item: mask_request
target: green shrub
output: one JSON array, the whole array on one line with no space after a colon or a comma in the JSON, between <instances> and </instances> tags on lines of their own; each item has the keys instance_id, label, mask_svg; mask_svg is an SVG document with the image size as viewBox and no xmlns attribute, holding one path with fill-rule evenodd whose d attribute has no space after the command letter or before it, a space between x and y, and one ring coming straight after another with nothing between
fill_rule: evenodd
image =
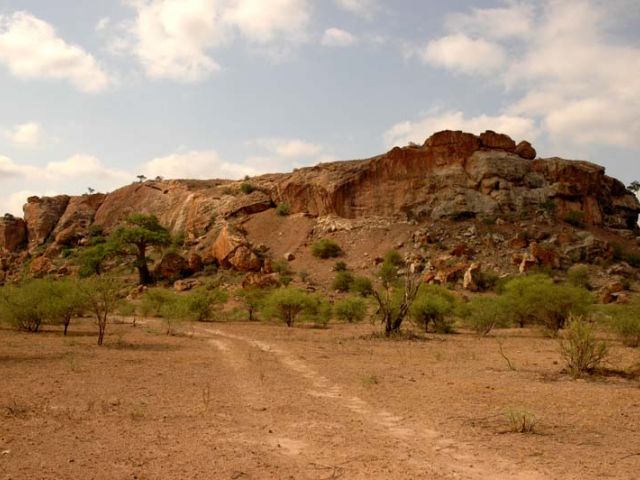
<instances>
[{"instance_id":1,"label":"green shrub","mask_svg":"<svg viewBox=\"0 0 640 480\"><path fill-rule=\"evenodd\" d=\"M605 343L596 340L592 326L582 316L571 316L567 324L566 337L561 343L561 352L567 368L570 374L574 377L580 377L586 374L592 373L600 366L607 356L608 350Z\"/></svg>"},{"instance_id":2,"label":"green shrub","mask_svg":"<svg viewBox=\"0 0 640 480\"><path fill-rule=\"evenodd\" d=\"M568 280L572 285L576 287L580 287L586 289L590 289L590 278L589 269L587 265L580 264L576 264L569 268L567 275Z\"/></svg>"},{"instance_id":3,"label":"green shrub","mask_svg":"<svg viewBox=\"0 0 640 480\"><path fill-rule=\"evenodd\" d=\"M193 290L186 295L181 297L182 306L180 311L185 312L185 317L191 320L206 322L214 321L220 311L220 307L226 303L228 299L228 295L225 291L215 288L200 287Z\"/></svg>"},{"instance_id":4,"label":"green shrub","mask_svg":"<svg viewBox=\"0 0 640 480\"><path fill-rule=\"evenodd\" d=\"M503 297L505 302L505 307L520 326L527 324L537 324L545 327L554 334L563 327L569 315L586 315L589 306L593 303L593 299L589 292L581 288L568 285L555 284L549 276L539 274L514 278L505 284Z\"/></svg>"},{"instance_id":5,"label":"green shrub","mask_svg":"<svg viewBox=\"0 0 640 480\"><path fill-rule=\"evenodd\" d=\"M640 346L640 300L635 299L632 303L624 305L616 305L616 304L600 306L599 310L606 316L608 326L620 339L625 346L636 348Z\"/></svg>"},{"instance_id":6,"label":"green shrub","mask_svg":"<svg viewBox=\"0 0 640 480\"><path fill-rule=\"evenodd\" d=\"M348 270L347 264L343 261L340 261L336 262L334 269L336 272L340 272Z\"/></svg>"},{"instance_id":7,"label":"green shrub","mask_svg":"<svg viewBox=\"0 0 640 480\"><path fill-rule=\"evenodd\" d=\"M350 291L355 294L365 297L370 296L373 292L373 285L370 279L366 277L362 276L355 276L351 284Z\"/></svg>"},{"instance_id":8,"label":"green shrub","mask_svg":"<svg viewBox=\"0 0 640 480\"><path fill-rule=\"evenodd\" d=\"M33 280L19 286L13 286L9 285L5 286L0 289L0 317L4 323L8 323L17 329L32 332L37 332L40 328L40 326L52 317L51 306L51 297L49 284L50 280Z\"/></svg>"},{"instance_id":9,"label":"green shrub","mask_svg":"<svg viewBox=\"0 0 640 480\"><path fill-rule=\"evenodd\" d=\"M257 320L256 314L260 309L265 299L269 292L263 289L251 287L241 289L238 293L238 297L243 304L247 313L247 320L252 321Z\"/></svg>"},{"instance_id":10,"label":"green shrub","mask_svg":"<svg viewBox=\"0 0 640 480\"><path fill-rule=\"evenodd\" d=\"M316 257L323 259L334 258L339 256L342 254L342 250L340 246L334 241L330 239L320 239L313 243L312 248L312 254Z\"/></svg>"},{"instance_id":11,"label":"green shrub","mask_svg":"<svg viewBox=\"0 0 640 480\"><path fill-rule=\"evenodd\" d=\"M460 309L460 315L464 318L465 324L479 335L487 335L492 329L502 327L508 326L508 319L509 313L504 298L500 297L474 297Z\"/></svg>"},{"instance_id":12,"label":"green shrub","mask_svg":"<svg viewBox=\"0 0 640 480\"><path fill-rule=\"evenodd\" d=\"M402 267L405 263L401 253L396 250L389 250L385 255L383 259L383 263L387 263L397 267Z\"/></svg>"},{"instance_id":13,"label":"green shrub","mask_svg":"<svg viewBox=\"0 0 640 480\"><path fill-rule=\"evenodd\" d=\"M419 289L417 295L410 308L410 315L415 322L424 328L426 333L429 329L430 324L436 333L449 333L453 332L453 322L446 317L454 311L456 303L456 299L454 295L444 287L437 285L422 285Z\"/></svg>"},{"instance_id":14,"label":"green shrub","mask_svg":"<svg viewBox=\"0 0 640 480\"><path fill-rule=\"evenodd\" d=\"M288 203L284 202L277 205L276 210L276 214L280 216L288 216L290 213L290 206Z\"/></svg>"},{"instance_id":15,"label":"green shrub","mask_svg":"<svg viewBox=\"0 0 640 480\"><path fill-rule=\"evenodd\" d=\"M312 323L317 328L326 328L333 314L333 309L331 304L322 297L314 295L309 295L309 299L310 299L308 307L303 311L302 316L304 320Z\"/></svg>"},{"instance_id":16,"label":"green shrub","mask_svg":"<svg viewBox=\"0 0 640 480\"><path fill-rule=\"evenodd\" d=\"M276 318L284 322L288 327L292 327L299 316L305 312L312 312L316 306L314 300L308 293L299 289L289 288L284 288L280 289L276 289L267 296L263 305L263 313L268 318Z\"/></svg>"},{"instance_id":17,"label":"green shrub","mask_svg":"<svg viewBox=\"0 0 640 480\"><path fill-rule=\"evenodd\" d=\"M540 206L542 210L551 215L555 214L556 208L556 204L552 199L548 199L541 203Z\"/></svg>"},{"instance_id":18,"label":"green shrub","mask_svg":"<svg viewBox=\"0 0 640 480\"><path fill-rule=\"evenodd\" d=\"M345 271L338 271L331 285L332 289L337 290L341 292L345 292L349 291L353 283L354 279L353 275L349 272Z\"/></svg>"},{"instance_id":19,"label":"green shrub","mask_svg":"<svg viewBox=\"0 0 640 480\"><path fill-rule=\"evenodd\" d=\"M365 301L360 298L354 297L348 297L336 303L334 310L337 318L348 323L360 322L365 318L367 311L367 306Z\"/></svg>"},{"instance_id":20,"label":"green shrub","mask_svg":"<svg viewBox=\"0 0 640 480\"><path fill-rule=\"evenodd\" d=\"M493 271L486 271L482 270L477 274L476 281L476 285L479 291L487 291L495 289L500 279L499 275Z\"/></svg>"},{"instance_id":21,"label":"green shrub","mask_svg":"<svg viewBox=\"0 0 640 480\"><path fill-rule=\"evenodd\" d=\"M574 211L576 210L567 212L563 218L565 222L575 227L580 228L584 228L585 226L584 212L580 211Z\"/></svg>"},{"instance_id":22,"label":"green shrub","mask_svg":"<svg viewBox=\"0 0 640 480\"><path fill-rule=\"evenodd\" d=\"M290 274L291 272L289 263L287 260L281 259L283 260L278 260L274 262L273 261L272 267L273 271L279 274Z\"/></svg>"},{"instance_id":23,"label":"green shrub","mask_svg":"<svg viewBox=\"0 0 640 480\"><path fill-rule=\"evenodd\" d=\"M248 194L252 193L255 189L253 185L247 182L243 182L240 186L240 191L244 194Z\"/></svg>"}]
</instances>

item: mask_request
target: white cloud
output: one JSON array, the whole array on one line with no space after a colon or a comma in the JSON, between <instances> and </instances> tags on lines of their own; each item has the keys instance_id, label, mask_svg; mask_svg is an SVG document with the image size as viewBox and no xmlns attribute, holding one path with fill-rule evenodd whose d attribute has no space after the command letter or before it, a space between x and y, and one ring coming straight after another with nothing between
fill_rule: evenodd
<instances>
[{"instance_id":1,"label":"white cloud","mask_svg":"<svg viewBox=\"0 0 640 480\"><path fill-rule=\"evenodd\" d=\"M273 42L277 40L298 41L304 37L304 31L310 19L310 6L308 0L271 0L267 2L263 0L231 0L223 18L231 25L237 27L242 34L251 41L263 44Z\"/></svg>"},{"instance_id":2,"label":"white cloud","mask_svg":"<svg viewBox=\"0 0 640 480\"><path fill-rule=\"evenodd\" d=\"M360 16L367 18L371 18L375 13L379 7L377 0L336 0L337 6L343 9Z\"/></svg>"},{"instance_id":3,"label":"white cloud","mask_svg":"<svg viewBox=\"0 0 640 480\"><path fill-rule=\"evenodd\" d=\"M211 52L240 36L269 55L275 57L283 57L291 45L305 40L306 28L310 18L309 0L271 0L267 2L260 0L127 0L136 12L136 19L124 24L125 38L118 37L111 42L111 50L122 54L132 50L144 69L147 76L156 79L167 79L183 82L196 82L208 78L221 69Z\"/></svg>"},{"instance_id":4,"label":"white cloud","mask_svg":"<svg viewBox=\"0 0 640 480\"><path fill-rule=\"evenodd\" d=\"M556 146L584 151L582 147L595 146L640 147L640 57L640 46L637 40L615 38L608 29L624 23L620 8L609 9L610 5L594 0L545 0L533 8L532 4L509 2L505 8L473 9L468 13L449 15L446 22L449 33L442 38L431 40L423 51L423 58L432 65L472 75L478 74L489 77L516 99L503 108L504 116L530 119L539 125L548 140Z\"/></svg>"},{"instance_id":5,"label":"white cloud","mask_svg":"<svg viewBox=\"0 0 640 480\"><path fill-rule=\"evenodd\" d=\"M33 147L39 144L41 140L42 130L41 126L35 122L31 122L17 125L11 130L5 131L5 134L10 141L12 143L17 146Z\"/></svg>"},{"instance_id":6,"label":"white cloud","mask_svg":"<svg viewBox=\"0 0 640 480\"><path fill-rule=\"evenodd\" d=\"M531 5L523 4L514 4L505 8L472 9L471 13L454 13L446 17L445 24L450 31L457 32L463 32L469 35L480 35L496 39L503 39L511 37L520 37L525 36L531 33L533 26L533 19L534 11Z\"/></svg>"},{"instance_id":7,"label":"white cloud","mask_svg":"<svg viewBox=\"0 0 640 480\"><path fill-rule=\"evenodd\" d=\"M217 0L135 0L130 4L136 9L137 17L129 27L129 31L132 36L132 49L150 78L163 78L186 82L198 81L212 74L220 68L214 59L208 54L208 50L224 42L226 34L220 22L220 11Z\"/></svg>"},{"instance_id":8,"label":"white cloud","mask_svg":"<svg viewBox=\"0 0 640 480\"><path fill-rule=\"evenodd\" d=\"M116 170L105 167L98 158L85 154L76 154L63 161L55 162L49 162L46 167L46 172L55 178L92 178L105 180L111 180L123 182L132 179L131 174L120 170Z\"/></svg>"},{"instance_id":9,"label":"white cloud","mask_svg":"<svg viewBox=\"0 0 640 480\"><path fill-rule=\"evenodd\" d=\"M353 45L358 41L357 37L349 32L338 28L328 28L324 33L321 42L322 45L330 47L345 47Z\"/></svg>"},{"instance_id":10,"label":"white cloud","mask_svg":"<svg viewBox=\"0 0 640 480\"><path fill-rule=\"evenodd\" d=\"M155 158L143 164L141 168L142 172L151 179L157 176L168 178L181 178L200 179L223 178L240 178L246 175L252 175L256 173L256 170L249 166L231 163L221 160L217 152L210 150L203 151L191 151L183 153L176 153L162 157Z\"/></svg>"},{"instance_id":11,"label":"white cloud","mask_svg":"<svg viewBox=\"0 0 640 480\"><path fill-rule=\"evenodd\" d=\"M506 56L503 48L498 44L479 38L473 39L461 33L455 33L429 42L420 55L423 61L432 65L470 74L477 73L489 73L498 70L505 64Z\"/></svg>"},{"instance_id":12,"label":"white cloud","mask_svg":"<svg viewBox=\"0 0 640 480\"><path fill-rule=\"evenodd\" d=\"M322 146L317 144L298 139L263 138L259 138L248 142L277 155L283 157L291 158L317 156L322 150Z\"/></svg>"},{"instance_id":13,"label":"white cloud","mask_svg":"<svg viewBox=\"0 0 640 480\"><path fill-rule=\"evenodd\" d=\"M94 93L104 90L113 82L92 56L80 47L68 43L57 35L56 31L51 25L27 12L18 12L8 15L0 15L0 63L5 64L15 77L31 79L36 78L59 79L67 80L81 91Z\"/></svg>"},{"instance_id":14,"label":"white cloud","mask_svg":"<svg viewBox=\"0 0 640 480\"><path fill-rule=\"evenodd\" d=\"M452 111L435 112L415 122L407 121L399 123L391 127L385 134L385 143L388 148L407 145L411 142L422 144L432 133L443 130L459 130L479 134L487 130L493 130L510 135L516 141L523 139L534 140L538 132L533 121L529 118L519 116L501 115L495 116L481 115L469 118L465 117L464 113Z\"/></svg>"},{"instance_id":15,"label":"white cloud","mask_svg":"<svg viewBox=\"0 0 640 480\"><path fill-rule=\"evenodd\" d=\"M98 33L99 32L106 30L109 26L111 22L111 21L110 17L102 17L96 24L95 29Z\"/></svg>"}]
</instances>

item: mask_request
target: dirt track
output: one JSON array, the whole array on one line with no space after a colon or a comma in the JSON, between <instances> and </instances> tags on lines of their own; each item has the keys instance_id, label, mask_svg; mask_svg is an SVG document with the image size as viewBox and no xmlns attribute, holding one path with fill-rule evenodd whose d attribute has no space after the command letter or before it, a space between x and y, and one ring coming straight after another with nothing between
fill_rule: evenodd
<instances>
[{"instance_id":1,"label":"dirt track","mask_svg":"<svg viewBox=\"0 0 640 480\"><path fill-rule=\"evenodd\" d=\"M558 374L556 345L549 339L507 338L505 346L519 370L511 373L494 349L495 340L461 335L421 342L392 342L360 338L371 326L336 326L329 330L291 329L273 325L219 324L195 327L193 338L163 336L125 326L114 326L107 348L93 347L93 337L78 336L67 340L54 333L35 337L0 330L0 375L7 387L0 394L0 453L0 479L44 478L147 479L185 478L256 479L409 479L535 479L634 478L640 465L639 438L640 389L637 381L607 379L597 382L575 382ZM508 434L503 412L511 406L529 406L541 419L537 435ZM24 351L34 341L40 344L36 350Z\"/></svg>"}]
</instances>

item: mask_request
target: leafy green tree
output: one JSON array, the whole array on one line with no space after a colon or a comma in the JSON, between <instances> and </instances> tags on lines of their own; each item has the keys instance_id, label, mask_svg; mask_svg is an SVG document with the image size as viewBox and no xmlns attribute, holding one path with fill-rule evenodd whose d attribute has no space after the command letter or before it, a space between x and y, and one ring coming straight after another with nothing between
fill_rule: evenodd
<instances>
[{"instance_id":1,"label":"leafy green tree","mask_svg":"<svg viewBox=\"0 0 640 480\"><path fill-rule=\"evenodd\" d=\"M373 291L373 285L370 279L364 276L355 276L351 284L350 291L355 294L365 297L372 295Z\"/></svg>"},{"instance_id":2,"label":"leafy green tree","mask_svg":"<svg viewBox=\"0 0 640 480\"><path fill-rule=\"evenodd\" d=\"M508 326L508 317L509 313L503 297L487 297L479 296L473 298L466 304L462 306L458 309L460 314L464 319L466 324L478 334L483 336L488 334L491 330L497 327Z\"/></svg>"},{"instance_id":3,"label":"leafy green tree","mask_svg":"<svg viewBox=\"0 0 640 480\"><path fill-rule=\"evenodd\" d=\"M95 317L98 327L98 345L102 345L109 316L116 310L123 297L122 293L123 283L118 279L113 277L103 276L98 277L92 277L79 282L79 290L88 311Z\"/></svg>"},{"instance_id":4,"label":"leafy green tree","mask_svg":"<svg viewBox=\"0 0 640 480\"><path fill-rule=\"evenodd\" d=\"M415 300L411 305L410 314L414 321L423 327L427 333L431 324L437 333L450 333L452 330L452 323L447 321L447 316L453 312L456 304L456 298L449 290L444 287L437 285L421 285Z\"/></svg>"},{"instance_id":5,"label":"leafy green tree","mask_svg":"<svg viewBox=\"0 0 640 480\"><path fill-rule=\"evenodd\" d=\"M133 258L135 266L139 274L139 284L146 285L152 283L152 278L148 268L147 257L147 249L151 246L168 246L171 242L171 236L168 230L160 224L155 215L133 214L127 218L126 225L119 228L111 235L109 241L114 247L114 251L120 255Z\"/></svg>"},{"instance_id":6,"label":"leafy green tree","mask_svg":"<svg viewBox=\"0 0 640 480\"><path fill-rule=\"evenodd\" d=\"M338 271L332 283L332 289L342 292L346 292L349 291L353 283L354 279L353 275L347 271Z\"/></svg>"},{"instance_id":7,"label":"leafy green tree","mask_svg":"<svg viewBox=\"0 0 640 480\"><path fill-rule=\"evenodd\" d=\"M269 292L267 290L253 287L247 287L249 288L244 288L238 291L238 297L244 306L247 313L247 320L252 321L256 320L256 314L259 310Z\"/></svg>"},{"instance_id":8,"label":"leafy green tree","mask_svg":"<svg viewBox=\"0 0 640 480\"><path fill-rule=\"evenodd\" d=\"M50 290L48 284L51 280L40 279L29 281L19 286L7 285L0 289L0 316L4 322L11 324L18 329L30 332L36 332L40 330L41 325L52 318L51 309L51 301Z\"/></svg>"},{"instance_id":9,"label":"leafy green tree","mask_svg":"<svg viewBox=\"0 0 640 480\"><path fill-rule=\"evenodd\" d=\"M556 333L562 328L570 315L585 315L593 301L593 299L589 292L582 288L564 284L556 284L549 276L539 274L513 278L504 287L504 304L505 308L520 326L530 323L542 325L549 329L552 333Z\"/></svg>"},{"instance_id":10,"label":"leafy green tree","mask_svg":"<svg viewBox=\"0 0 640 480\"><path fill-rule=\"evenodd\" d=\"M220 307L226 303L228 299L228 294L224 291L218 288L208 287L199 287L191 291L187 294L181 297L181 301L184 302L184 307L185 317L190 320L202 322L210 322L215 320L216 313L219 315Z\"/></svg>"},{"instance_id":11,"label":"leafy green tree","mask_svg":"<svg viewBox=\"0 0 640 480\"><path fill-rule=\"evenodd\" d=\"M308 293L302 290L293 288L283 288L272 291L265 300L264 307L264 312L267 317L280 319L289 327L293 326L296 320L302 313L311 311L314 307L314 300Z\"/></svg>"},{"instance_id":12,"label":"leafy green tree","mask_svg":"<svg viewBox=\"0 0 640 480\"><path fill-rule=\"evenodd\" d=\"M366 303L363 299L356 297L348 297L336 303L334 309L337 318L338 318L349 323L360 322L365 318L367 311L367 307Z\"/></svg>"},{"instance_id":13,"label":"leafy green tree","mask_svg":"<svg viewBox=\"0 0 640 480\"><path fill-rule=\"evenodd\" d=\"M78 280L62 279L48 282L47 287L50 296L49 303L49 313L51 320L64 326L64 335L67 335L69 326L72 318L82 314L86 306L85 300L80 292Z\"/></svg>"}]
</instances>

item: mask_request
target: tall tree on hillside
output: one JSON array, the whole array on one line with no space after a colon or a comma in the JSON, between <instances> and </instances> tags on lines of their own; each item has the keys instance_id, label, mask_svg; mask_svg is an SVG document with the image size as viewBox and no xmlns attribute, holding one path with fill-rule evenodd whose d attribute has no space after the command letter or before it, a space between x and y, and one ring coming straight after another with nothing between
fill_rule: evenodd
<instances>
[{"instance_id":1,"label":"tall tree on hillside","mask_svg":"<svg viewBox=\"0 0 640 480\"><path fill-rule=\"evenodd\" d=\"M119 255L134 258L134 265L138 271L140 284L145 285L152 283L152 278L148 267L147 258L147 249L151 246L165 246L171 244L171 236L168 230L160 224L155 215L133 214L126 219L126 224L115 231L109 239L109 243L113 245L113 250Z\"/></svg>"}]
</instances>

